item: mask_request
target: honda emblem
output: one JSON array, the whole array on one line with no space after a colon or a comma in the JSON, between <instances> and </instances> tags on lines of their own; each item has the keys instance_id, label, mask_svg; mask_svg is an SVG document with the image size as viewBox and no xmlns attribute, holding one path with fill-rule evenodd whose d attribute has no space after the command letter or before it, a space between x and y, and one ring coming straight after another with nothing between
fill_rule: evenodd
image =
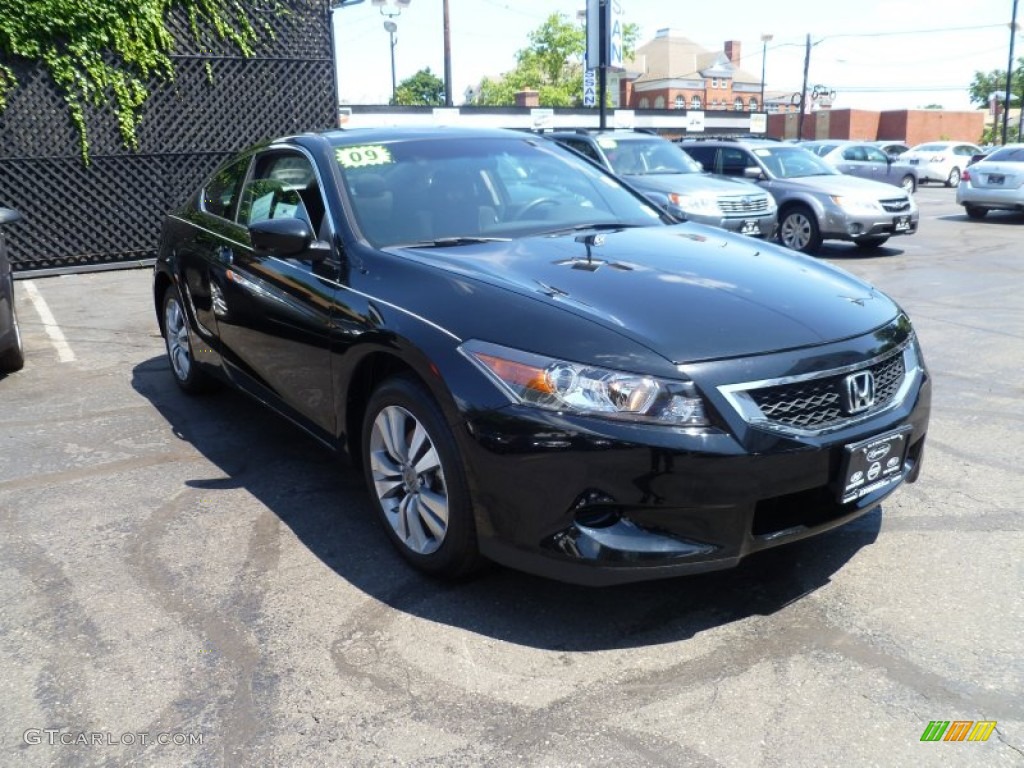
<instances>
[{"instance_id":1,"label":"honda emblem","mask_svg":"<svg viewBox=\"0 0 1024 768\"><path fill-rule=\"evenodd\" d=\"M874 376L871 371L862 371L847 376L844 381L844 405L848 414L856 414L867 410L875 403L876 393Z\"/></svg>"}]
</instances>

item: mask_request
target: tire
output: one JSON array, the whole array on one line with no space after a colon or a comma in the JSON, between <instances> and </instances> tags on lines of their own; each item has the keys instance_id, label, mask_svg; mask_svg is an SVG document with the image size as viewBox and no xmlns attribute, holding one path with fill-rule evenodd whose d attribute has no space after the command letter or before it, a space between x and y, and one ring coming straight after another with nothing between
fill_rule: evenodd
<instances>
[{"instance_id":1,"label":"tire","mask_svg":"<svg viewBox=\"0 0 1024 768\"><path fill-rule=\"evenodd\" d=\"M908 174L901 179L900 184L901 188L909 195L915 193L917 188L917 183L913 175Z\"/></svg>"},{"instance_id":2,"label":"tire","mask_svg":"<svg viewBox=\"0 0 1024 768\"><path fill-rule=\"evenodd\" d=\"M0 353L0 374L6 374L13 373L22 369L25 361L23 343L18 323L16 310L14 306L13 277L10 277L11 316L10 325L13 331L15 340L13 345Z\"/></svg>"},{"instance_id":3,"label":"tire","mask_svg":"<svg viewBox=\"0 0 1024 768\"><path fill-rule=\"evenodd\" d=\"M972 205L965 205L965 210L966 214L970 219L977 220L981 220L986 217L988 210L984 208Z\"/></svg>"},{"instance_id":4,"label":"tire","mask_svg":"<svg viewBox=\"0 0 1024 768\"><path fill-rule=\"evenodd\" d=\"M172 286L165 291L162 304L162 311L165 345L172 374L179 387L188 394L199 394L216 388L216 382L198 367L194 360L193 347L186 314L177 289Z\"/></svg>"},{"instance_id":5,"label":"tire","mask_svg":"<svg viewBox=\"0 0 1024 768\"><path fill-rule=\"evenodd\" d=\"M961 172L958 167L954 167L950 172L945 182L946 187L954 188L959 186L961 178Z\"/></svg>"},{"instance_id":6,"label":"tire","mask_svg":"<svg viewBox=\"0 0 1024 768\"><path fill-rule=\"evenodd\" d=\"M881 236L874 236L857 238L853 241L858 247L866 249L875 249L880 247L889 240L889 236L885 235Z\"/></svg>"},{"instance_id":7,"label":"tire","mask_svg":"<svg viewBox=\"0 0 1024 768\"><path fill-rule=\"evenodd\" d=\"M387 534L402 556L416 568L431 575L452 578L464 576L477 569L481 562L466 478L455 441L439 407L424 386L412 377L397 376L386 380L371 395L363 421L361 445L364 474L374 507Z\"/></svg>"},{"instance_id":8,"label":"tire","mask_svg":"<svg viewBox=\"0 0 1024 768\"><path fill-rule=\"evenodd\" d=\"M778 237L781 243L788 248L806 253L816 253L822 245L822 239L816 217L810 209L803 205L798 205L786 209L784 213L780 216Z\"/></svg>"}]
</instances>

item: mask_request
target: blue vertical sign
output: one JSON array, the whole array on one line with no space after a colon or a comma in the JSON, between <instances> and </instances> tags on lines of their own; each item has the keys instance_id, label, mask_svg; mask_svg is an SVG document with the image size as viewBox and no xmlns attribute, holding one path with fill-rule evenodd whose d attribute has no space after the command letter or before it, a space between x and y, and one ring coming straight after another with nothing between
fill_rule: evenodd
<instances>
[{"instance_id":1,"label":"blue vertical sign","mask_svg":"<svg viewBox=\"0 0 1024 768\"><path fill-rule=\"evenodd\" d=\"M620 0L587 0L586 15L587 67L594 69L603 66L611 69L620 70L624 68L624 15ZM602 52L601 29L602 23L606 31L604 44Z\"/></svg>"}]
</instances>

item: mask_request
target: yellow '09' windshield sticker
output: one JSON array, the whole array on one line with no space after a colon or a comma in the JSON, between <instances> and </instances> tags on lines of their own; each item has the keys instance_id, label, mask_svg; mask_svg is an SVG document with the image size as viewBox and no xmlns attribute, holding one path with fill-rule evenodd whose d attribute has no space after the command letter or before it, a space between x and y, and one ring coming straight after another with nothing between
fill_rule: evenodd
<instances>
[{"instance_id":1,"label":"yellow '09' windshield sticker","mask_svg":"<svg viewBox=\"0 0 1024 768\"><path fill-rule=\"evenodd\" d=\"M336 149L336 157L339 164L345 168L357 168L371 166L392 164L394 160L388 148L382 145L360 145L362 146L342 147Z\"/></svg>"}]
</instances>

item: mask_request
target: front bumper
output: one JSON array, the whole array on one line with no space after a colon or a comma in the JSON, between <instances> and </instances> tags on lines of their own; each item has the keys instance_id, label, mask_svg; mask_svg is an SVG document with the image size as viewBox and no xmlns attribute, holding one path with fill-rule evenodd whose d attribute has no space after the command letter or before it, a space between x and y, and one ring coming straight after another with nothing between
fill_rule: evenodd
<instances>
[{"instance_id":1,"label":"front bumper","mask_svg":"<svg viewBox=\"0 0 1024 768\"><path fill-rule=\"evenodd\" d=\"M688 213L681 211L676 212L688 221L702 224L734 233L767 239L773 239L777 228L777 215L763 215L744 217L725 217L718 215L705 215Z\"/></svg>"},{"instance_id":2,"label":"front bumper","mask_svg":"<svg viewBox=\"0 0 1024 768\"><path fill-rule=\"evenodd\" d=\"M919 474L930 410L930 382L922 368L917 384L899 405L876 417L824 436L783 435L749 425L733 428L734 414L729 415L722 429L698 432L651 426L616 424L516 406L469 415L460 436L473 495L481 553L508 566L573 583L598 586L730 568L754 552L822 533L873 510L893 491L891 487L844 504L839 499L840 476L846 445L902 427L909 428L907 456L902 468L903 481L913 482ZM722 402L711 402L724 415Z\"/></svg>"},{"instance_id":3,"label":"front bumper","mask_svg":"<svg viewBox=\"0 0 1024 768\"><path fill-rule=\"evenodd\" d=\"M822 236L826 239L852 240L866 237L908 235L916 233L919 222L919 214L918 210L903 212L864 214L852 214L837 208L827 210L822 229Z\"/></svg>"}]
</instances>

